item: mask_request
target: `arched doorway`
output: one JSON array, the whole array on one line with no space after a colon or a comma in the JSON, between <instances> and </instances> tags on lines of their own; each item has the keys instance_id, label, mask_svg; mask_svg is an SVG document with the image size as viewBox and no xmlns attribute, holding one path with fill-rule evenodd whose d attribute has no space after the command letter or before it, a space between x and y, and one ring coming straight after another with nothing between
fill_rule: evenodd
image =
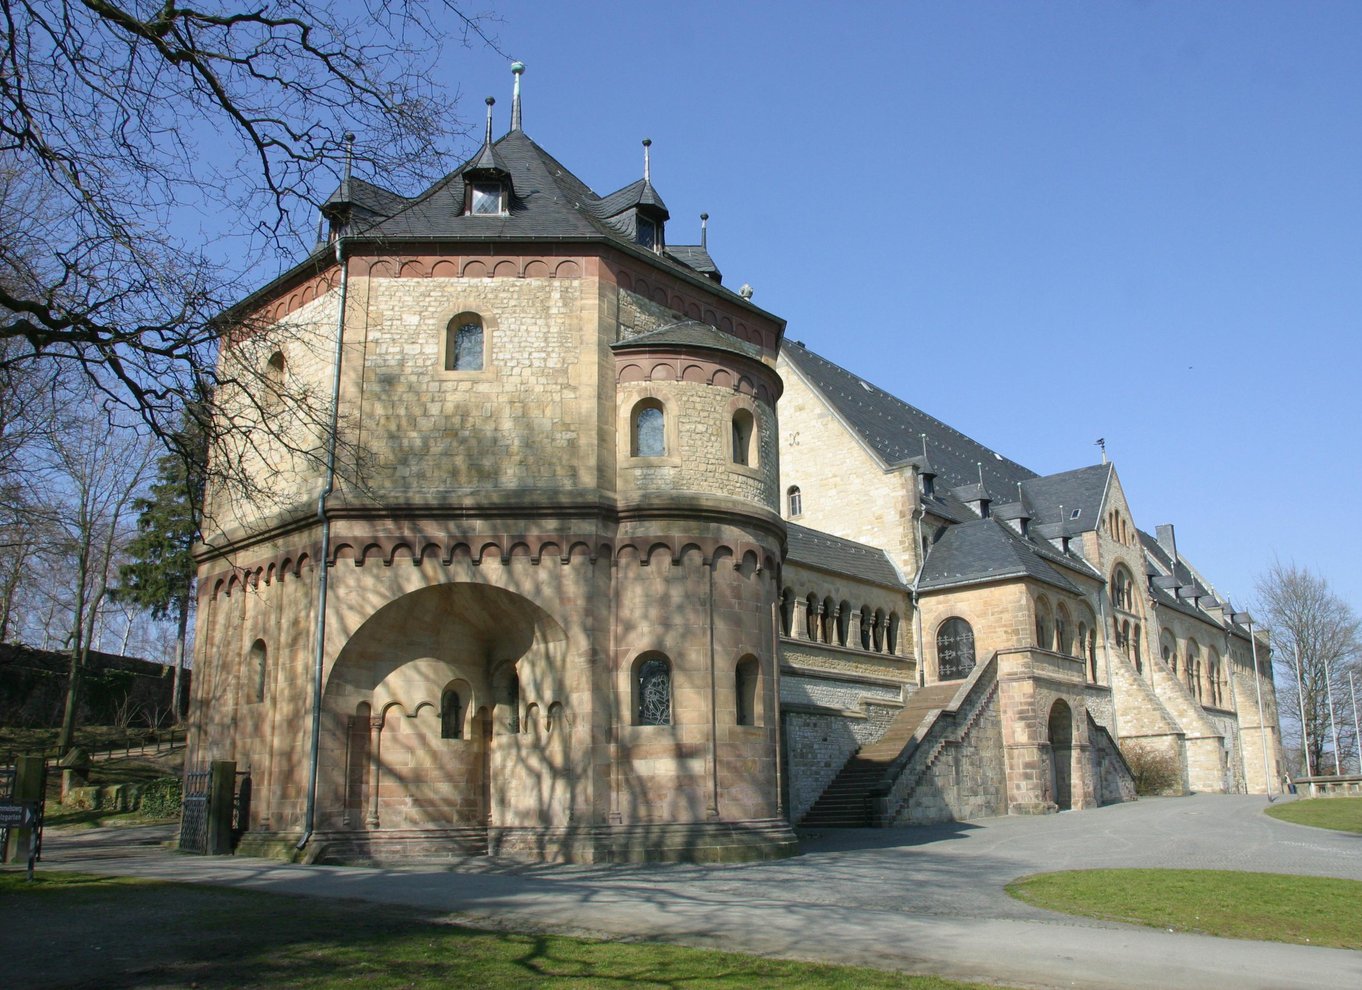
<instances>
[{"instance_id":1,"label":"arched doorway","mask_svg":"<svg viewBox=\"0 0 1362 990\"><path fill-rule=\"evenodd\" d=\"M1069 810L1072 806L1072 749L1073 721L1071 707L1063 699L1055 701L1050 711L1048 723L1048 739L1050 746L1050 777L1052 785L1052 798L1060 810Z\"/></svg>"},{"instance_id":2,"label":"arched doorway","mask_svg":"<svg viewBox=\"0 0 1362 990\"><path fill-rule=\"evenodd\" d=\"M462 827L541 822L551 816L540 806L540 791L564 774L566 760L551 759L539 742L522 732L525 705L547 706L566 700L566 636L561 626L535 603L510 591L485 585L456 583L419 589L386 604L363 621L342 647L326 681L323 716L339 729L321 752L319 803L324 828L387 829Z\"/></svg>"}]
</instances>

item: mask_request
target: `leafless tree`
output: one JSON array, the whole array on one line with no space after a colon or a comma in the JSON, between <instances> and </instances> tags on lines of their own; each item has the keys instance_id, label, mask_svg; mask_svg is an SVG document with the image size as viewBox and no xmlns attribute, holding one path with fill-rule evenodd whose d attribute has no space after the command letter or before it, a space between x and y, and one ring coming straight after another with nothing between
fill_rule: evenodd
<instances>
[{"instance_id":1,"label":"leafless tree","mask_svg":"<svg viewBox=\"0 0 1362 990\"><path fill-rule=\"evenodd\" d=\"M47 550L66 595L65 613L69 620L65 644L70 660L67 695L58 746L64 753L73 738L84 670L95 632L96 620L115 575L121 544L130 534L129 510L146 482L153 462L153 448L148 439L121 425L111 422L97 406L83 410L74 403L60 430L50 436L40 481L47 495L47 516L55 538Z\"/></svg>"},{"instance_id":2,"label":"leafless tree","mask_svg":"<svg viewBox=\"0 0 1362 990\"><path fill-rule=\"evenodd\" d=\"M0 340L13 342L0 356L0 369L36 361L55 362L64 376L81 375L113 406L131 413L163 439L174 436L187 403L214 394L216 351L222 333L244 334L218 319L230 305L311 248L316 209L335 188L347 131L357 135L353 153L357 174L377 174L398 190L440 175L456 123L435 74L446 77L445 39L496 45L484 33L485 17L466 14L449 0L360 0L344 5L278 0L243 9L229 4L189 5L131 0L7 0L0 9L0 168L7 188L0 190Z\"/></svg>"},{"instance_id":3,"label":"leafless tree","mask_svg":"<svg viewBox=\"0 0 1362 990\"><path fill-rule=\"evenodd\" d=\"M1354 750L1352 710L1347 672L1362 677L1362 625L1356 612L1329 589L1327 580L1306 568L1278 561L1257 580L1258 612L1270 628L1280 715L1285 728L1294 728L1299 738L1303 710L1305 732L1299 742L1301 749L1301 770L1305 775L1335 772L1334 754L1338 754L1338 768Z\"/></svg>"}]
</instances>

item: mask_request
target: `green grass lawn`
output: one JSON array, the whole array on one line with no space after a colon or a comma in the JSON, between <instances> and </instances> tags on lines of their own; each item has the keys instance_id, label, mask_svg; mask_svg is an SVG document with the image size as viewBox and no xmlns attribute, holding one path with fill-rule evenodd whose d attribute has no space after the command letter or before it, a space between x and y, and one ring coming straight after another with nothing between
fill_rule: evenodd
<instances>
[{"instance_id":1,"label":"green grass lawn","mask_svg":"<svg viewBox=\"0 0 1362 990\"><path fill-rule=\"evenodd\" d=\"M1219 936L1362 949L1362 881L1263 873L1199 870L1109 869L1047 873L1022 878L1006 886L1009 894L1032 905L1069 914Z\"/></svg>"},{"instance_id":2,"label":"green grass lawn","mask_svg":"<svg viewBox=\"0 0 1362 990\"><path fill-rule=\"evenodd\" d=\"M1274 805L1265 810L1269 816L1286 821L1328 829L1362 834L1362 797L1326 798L1303 799Z\"/></svg>"},{"instance_id":3,"label":"green grass lawn","mask_svg":"<svg viewBox=\"0 0 1362 990\"><path fill-rule=\"evenodd\" d=\"M357 902L322 900L204 887L40 871L34 885L13 872L0 872L0 958L5 959L5 984L32 990L77 986L112 988L298 988L304 990L363 987L367 990L445 990L452 985L482 988L666 988L673 990L746 990L750 988L811 988L815 990L985 990L979 985L858 968L799 963L648 942L605 942L546 935L482 931L439 923L435 916L415 910ZM583 908L582 924L590 925L590 907Z\"/></svg>"}]
</instances>

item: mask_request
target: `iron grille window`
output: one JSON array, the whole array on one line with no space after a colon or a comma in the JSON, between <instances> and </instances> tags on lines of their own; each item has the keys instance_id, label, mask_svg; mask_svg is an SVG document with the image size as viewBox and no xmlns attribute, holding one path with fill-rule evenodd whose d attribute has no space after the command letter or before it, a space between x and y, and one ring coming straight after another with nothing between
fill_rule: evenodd
<instances>
[{"instance_id":1,"label":"iron grille window","mask_svg":"<svg viewBox=\"0 0 1362 990\"><path fill-rule=\"evenodd\" d=\"M653 658L646 661L638 668L638 725L671 725L671 673L670 664L665 660Z\"/></svg>"}]
</instances>

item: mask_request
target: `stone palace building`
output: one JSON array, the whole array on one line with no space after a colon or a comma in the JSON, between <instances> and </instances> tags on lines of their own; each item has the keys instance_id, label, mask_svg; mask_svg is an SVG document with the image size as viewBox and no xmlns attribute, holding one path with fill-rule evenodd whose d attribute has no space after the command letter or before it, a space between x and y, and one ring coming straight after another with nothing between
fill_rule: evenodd
<instances>
[{"instance_id":1,"label":"stone palace building","mask_svg":"<svg viewBox=\"0 0 1362 990\"><path fill-rule=\"evenodd\" d=\"M239 448L208 496L200 572L190 760L233 760L252 782L245 845L336 861L400 861L480 852L586 861L773 856L795 851L794 825L881 825L1084 808L1134 798L1131 763L1161 757L1174 766L1175 790L1259 792L1280 774L1280 743L1266 643L1253 644L1206 579L1177 551L1172 526L1140 530L1111 463L1040 477L784 336L785 322L726 285L706 246L671 241L668 211L647 172L627 187L598 196L522 130L518 67L510 130L494 141L490 102L486 142L471 160L413 199L348 176L324 208L327 236L310 257L242 302L223 348L222 416L232 418Z\"/></svg>"}]
</instances>

